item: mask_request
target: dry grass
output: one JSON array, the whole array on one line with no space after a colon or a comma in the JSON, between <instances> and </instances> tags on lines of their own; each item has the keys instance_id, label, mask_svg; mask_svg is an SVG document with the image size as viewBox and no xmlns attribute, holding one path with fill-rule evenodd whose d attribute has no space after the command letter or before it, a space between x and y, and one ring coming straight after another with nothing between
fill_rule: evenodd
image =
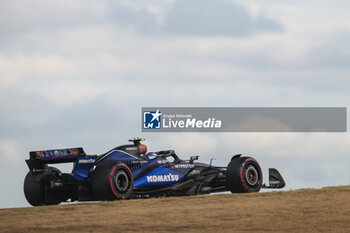
<instances>
[{"instance_id":1,"label":"dry grass","mask_svg":"<svg viewBox=\"0 0 350 233\"><path fill-rule=\"evenodd\" d=\"M310 189L282 192L242 194L209 195L186 197L176 197L129 200L109 202L102 202L67 205L12 209L0 211L0 232L350 232L350 187L336 187L334 188Z\"/></svg>"}]
</instances>

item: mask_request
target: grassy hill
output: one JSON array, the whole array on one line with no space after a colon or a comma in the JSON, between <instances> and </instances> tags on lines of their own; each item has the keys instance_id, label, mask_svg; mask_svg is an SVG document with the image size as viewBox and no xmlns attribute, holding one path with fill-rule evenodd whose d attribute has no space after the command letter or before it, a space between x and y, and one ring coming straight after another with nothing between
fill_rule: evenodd
<instances>
[{"instance_id":1,"label":"grassy hill","mask_svg":"<svg viewBox=\"0 0 350 233\"><path fill-rule=\"evenodd\" d=\"M343 187L332 187L320 189L308 189L292 191L244 194L204 195L200 196L155 198L117 201L109 202L82 203L81 204L9 209L0 211L0 232L350 232L350 186Z\"/></svg>"}]
</instances>

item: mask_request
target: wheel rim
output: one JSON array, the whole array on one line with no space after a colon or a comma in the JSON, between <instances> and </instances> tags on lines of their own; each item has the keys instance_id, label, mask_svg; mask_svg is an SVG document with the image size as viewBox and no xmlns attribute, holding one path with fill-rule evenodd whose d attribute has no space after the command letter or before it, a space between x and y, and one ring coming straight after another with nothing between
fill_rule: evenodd
<instances>
[{"instance_id":1,"label":"wheel rim","mask_svg":"<svg viewBox=\"0 0 350 233\"><path fill-rule=\"evenodd\" d=\"M248 165L248 166L245 172L245 178L249 186L254 186L258 184L259 180L259 175L256 168L252 165Z\"/></svg>"},{"instance_id":2,"label":"wheel rim","mask_svg":"<svg viewBox=\"0 0 350 233\"><path fill-rule=\"evenodd\" d=\"M115 174L114 180L115 186L118 192L123 193L124 193L128 190L129 186L129 180L128 176L126 172L122 170L121 170Z\"/></svg>"}]
</instances>

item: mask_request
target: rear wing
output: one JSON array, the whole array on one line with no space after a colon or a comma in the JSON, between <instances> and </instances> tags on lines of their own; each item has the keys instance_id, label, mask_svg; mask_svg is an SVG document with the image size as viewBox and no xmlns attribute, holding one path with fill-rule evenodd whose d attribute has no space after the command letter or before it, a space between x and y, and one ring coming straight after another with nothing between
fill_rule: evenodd
<instances>
[{"instance_id":1,"label":"rear wing","mask_svg":"<svg viewBox=\"0 0 350 233\"><path fill-rule=\"evenodd\" d=\"M79 147L78 148L58 149L50 150L34 151L30 152L30 160L36 160L41 161L45 163L56 163L75 162L78 158L83 157L87 156L86 155L83 149L84 148Z\"/></svg>"},{"instance_id":2,"label":"rear wing","mask_svg":"<svg viewBox=\"0 0 350 233\"><path fill-rule=\"evenodd\" d=\"M26 162L32 175L34 180L37 181L49 174L50 174L50 170L47 164L62 163L75 162L82 157L87 157L82 147L77 147L79 148L57 149L51 150L33 151L29 153L30 155Z\"/></svg>"}]
</instances>

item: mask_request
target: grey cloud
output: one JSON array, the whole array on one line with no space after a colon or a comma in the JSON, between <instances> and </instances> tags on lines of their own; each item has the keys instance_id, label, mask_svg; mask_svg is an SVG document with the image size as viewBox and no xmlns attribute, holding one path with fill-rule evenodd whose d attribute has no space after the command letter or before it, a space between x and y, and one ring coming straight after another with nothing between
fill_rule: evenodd
<instances>
[{"instance_id":1,"label":"grey cloud","mask_svg":"<svg viewBox=\"0 0 350 233\"><path fill-rule=\"evenodd\" d=\"M225 1L201 0L179 0L175 2L172 10L170 11L165 20L165 31L176 34L184 35L207 36L247 36L258 31L271 31L273 32L282 30L282 26L278 23L272 20L262 16L257 19L254 19L245 8L239 5Z\"/></svg>"},{"instance_id":2,"label":"grey cloud","mask_svg":"<svg viewBox=\"0 0 350 233\"><path fill-rule=\"evenodd\" d=\"M15 138L23 136L32 131L36 126L40 124L52 115L54 109L50 102L33 93L26 93L20 92L13 88L6 89L2 88L0 90L0 103L1 107L0 112L0 126L1 130L0 134L0 138L10 138L15 137Z\"/></svg>"},{"instance_id":3,"label":"grey cloud","mask_svg":"<svg viewBox=\"0 0 350 233\"><path fill-rule=\"evenodd\" d=\"M327 38L320 38L321 40L325 40L323 44L310 49L307 54L309 59L306 65L313 68L322 69L329 68L344 69L348 69L350 65L350 52L348 48L350 47L350 30L345 30L347 31L335 32L331 37Z\"/></svg>"},{"instance_id":4,"label":"grey cloud","mask_svg":"<svg viewBox=\"0 0 350 233\"><path fill-rule=\"evenodd\" d=\"M283 30L282 25L275 21L264 16L261 16L256 19L248 12L246 8L232 2L208 0L203 1L199 0L177 0L167 14L161 24L157 23L154 15L146 11L137 11L123 6L115 7L111 7L109 11L118 24L132 26L137 32L149 34L162 35L203 36L225 36L232 37L249 36L256 32L279 32Z\"/></svg>"},{"instance_id":5,"label":"grey cloud","mask_svg":"<svg viewBox=\"0 0 350 233\"><path fill-rule=\"evenodd\" d=\"M68 141L65 138L71 139L75 137L78 138L82 135L88 135L92 137L98 132L117 132L121 129L125 129L135 124L136 120L129 122L127 112L124 108L116 107L105 102L103 98L97 98L82 104L76 104L64 107L56 104L35 93L25 93L14 90L8 90L0 89L0 104L2 107L0 110L0 139L12 138L21 139L43 135L47 135L51 140Z\"/></svg>"},{"instance_id":6,"label":"grey cloud","mask_svg":"<svg viewBox=\"0 0 350 233\"><path fill-rule=\"evenodd\" d=\"M117 28L133 28L137 33L146 34L164 35L168 34L196 36L248 36L255 32L275 32L283 29L279 23L262 15L255 20L245 7L225 1L221 1L207 0L203 1L197 0L177 0L164 19L164 22L158 23L154 14L144 9L135 10L120 3L120 1L105 1L99 3L100 10L95 9L93 5L85 2L80 2L73 4L68 3L46 2L45 1L35 2L19 1L21 2L6 1L2 1L0 11L0 32L2 36L1 43L12 44L12 40L26 39L34 34L50 34L55 31L69 28L72 29L88 25L112 25Z\"/></svg>"},{"instance_id":7,"label":"grey cloud","mask_svg":"<svg viewBox=\"0 0 350 233\"><path fill-rule=\"evenodd\" d=\"M1 1L0 16L0 31L4 34L15 34L35 33L46 32L59 29L65 27L73 27L81 25L85 22L91 22L96 19L93 12L82 4L80 7L73 7L74 4L65 4L43 1Z\"/></svg>"},{"instance_id":8,"label":"grey cloud","mask_svg":"<svg viewBox=\"0 0 350 233\"><path fill-rule=\"evenodd\" d=\"M12 51L11 48L19 48L22 50L30 50L30 48L37 45L37 39L46 36L54 36L54 33L61 30L78 28L90 24L95 24L101 20L93 11L92 8L87 5L80 3L78 7L73 5L78 3L69 2L27 1L23 0L15 1L7 1L1 0L0 4L0 52L4 53L5 52Z\"/></svg>"},{"instance_id":9,"label":"grey cloud","mask_svg":"<svg viewBox=\"0 0 350 233\"><path fill-rule=\"evenodd\" d=\"M0 163L1 174L0 178L0 182L3 188L1 189L2 195L2 200L0 204L0 208L17 207L29 206L25 199L23 192L23 184L24 178L27 172L28 167L27 169L24 159L20 164ZM11 177L11 179L8 178Z\"/></svg>"},{"instance_id":10,"label":"grey cloud","mask_svg":"<svg viewBox=\"0 0 350 233\"><path fill-rule=\"evenodd\" d=\"M145 34L154 33L159 31L160 25L156 21L155 15L145 10L135 10L120 4L119 2L107 1L106 4L107 11L104 17L107 23L112 21L116 26L125 27L129 27L133 28L136 32L141 33L147 33Z\"/></svg>"}]
</instances>

